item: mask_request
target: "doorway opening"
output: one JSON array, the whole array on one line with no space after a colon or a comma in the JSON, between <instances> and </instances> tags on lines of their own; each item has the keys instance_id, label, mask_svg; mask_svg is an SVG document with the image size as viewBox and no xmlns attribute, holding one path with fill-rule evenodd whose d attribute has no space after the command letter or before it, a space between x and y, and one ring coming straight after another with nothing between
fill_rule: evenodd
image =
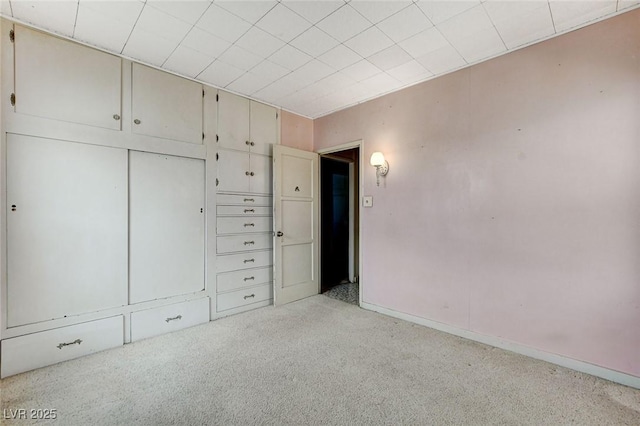
<instances>
[{"instance_id":1,"label":"doorway opening","mask_svg":"<svg viewBox=\"0 0 640 426\"><path fill-rule=\"evenodd\" d=\"M320 155L320 270L321 292L327 296L353 304L359 305L359 255L359 180L359 162L360 148L356 147Z\"/></svg>"}]
</instances>

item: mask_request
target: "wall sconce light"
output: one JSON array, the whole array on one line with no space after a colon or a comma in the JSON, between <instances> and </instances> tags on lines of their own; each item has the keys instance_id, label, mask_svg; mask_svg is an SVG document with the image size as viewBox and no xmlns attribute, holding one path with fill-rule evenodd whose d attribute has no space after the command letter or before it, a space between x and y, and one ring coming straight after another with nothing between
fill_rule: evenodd
<instances>
[{"instance_id":1,"label":"wall sconce light","mask_svg":"<svg viewBox=\"0 0 640 426\"><path fill-rule=\"evenodd\" d=\"M380 176L386 176L388 172L389 168L388 162L385 160L384 155L380 152L374 152L371 156L370 160L370 164L376 168L376 178L377 186L379 186L380 180Z\"/></svg>"}]
</instances>

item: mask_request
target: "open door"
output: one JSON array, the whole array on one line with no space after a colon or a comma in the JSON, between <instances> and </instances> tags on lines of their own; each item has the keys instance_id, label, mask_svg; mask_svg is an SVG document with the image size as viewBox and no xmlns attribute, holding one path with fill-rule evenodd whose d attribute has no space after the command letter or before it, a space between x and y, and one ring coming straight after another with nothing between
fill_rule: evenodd
<instances>
[{"instance_id":1,"label":"open door","mask_svg":"<svg viewBox=\"0 0 640 426\"><path fill-rule=\"evenodd\" d=\"M291 148L280 145L273 145L273 165L274 187L273 195L275 240L274 241L274 305L281 305L320 293L319 292L318 265L318 202L319 198L318 185L318 154Z\"/></svg>"}]
</instances>

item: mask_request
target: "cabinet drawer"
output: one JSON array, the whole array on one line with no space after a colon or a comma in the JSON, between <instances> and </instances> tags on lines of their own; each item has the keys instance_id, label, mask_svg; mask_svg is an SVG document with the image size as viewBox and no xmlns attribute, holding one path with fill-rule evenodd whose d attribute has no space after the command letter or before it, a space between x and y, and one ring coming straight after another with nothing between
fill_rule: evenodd
<instances>
[{"instance_id":1,"label":"cabinet drawer","mask_svg":"<svg viewBox=\"0 0 640 426\"><path fill-rule=\"evenodd\" d=\"M272 207L248 206L235 206L217 205L217 214L220 215L248 216L272 216Z\"/></svg>"},{"instance_id":2,"label":"cabinet drawer","mask_svg":"<svg viewBox=\"0 0 640 426\"><path fill-rule=\"evenodd\" d=\"M225 236L217 236L217 253L229 253L254 250L271 249L272 245L272 234L249 234L245 235Z\"/></svg>"},{"instance_id":3,"label":"cabinet drawer","mask_svg":"<svg viewBox=\"0 0 640 426\"><path fill-rule=\"evenodd\" d=\"M220 312L230 309L266 300L272 299L273 285L270 283L259 286L217 295L217 311Z\"/></svg>"},{"instance_id":4,"label":"cabinet drawer","mask_svg":"<svg viewBox=\"0 0 640 426\"><path fill-rule=\"evenodd\" d=\"M209 321L209 298L205 298L184 302L131 313L131 341L135 341L201 324Z\"/></svg>"},{"instance_id":5,"label":"cabinet drawer","mask_svg":"<svg viewBox=\"0 0 640 426\"><path fill-rule=\"evenodd\" d=\"M272 251L264 251L217 256L217 272L226 272L249 268L255 268L269 266L273 264Z\"/></svg>"},{"instance_id":6,"label":"cabinet drawer","mask_svg":"<svg viewBox=\"0 0 640 426\"><path fill-rule=\"evenodd\" d=\"M270 283L273 277L272 268L268 267L269 268L249 269L220 274L217 275L217 291L218 293L231 290L235 290L259 284Z\"/></svg>"},{"instance_id":7,"label":"cabinet drawer","mask_svg":"<svg viewBox=\"0 0 640 426\"><path fill-rule=\"evenodd\" d=\"M124 345L124 330L123 315L108 318L55 329L3 340L1 346L1 378L90 354L107 349Z\"/></svg>"},{"instance_id":8,"label":"cabinet drawer","mask_svg":"<svg viewBox=\"0 0 640 426\"><path fill-rule=\"evenodd\" d=\"M268 232L272 231L272 217L217 217L217 234L230 234L245 233Z\"/></svg>"},{"instance_id":9,"label":"cabinet drawer","mask_svg":"<svg viewBox=\"0 0 640 426\"><path fill-rule=\"evenodd\" d=\"M272 206L272 197L265 196L249 195L218 194L216 198L218 205L230 205L253 206Z\"/></svg>"}]
</instances>

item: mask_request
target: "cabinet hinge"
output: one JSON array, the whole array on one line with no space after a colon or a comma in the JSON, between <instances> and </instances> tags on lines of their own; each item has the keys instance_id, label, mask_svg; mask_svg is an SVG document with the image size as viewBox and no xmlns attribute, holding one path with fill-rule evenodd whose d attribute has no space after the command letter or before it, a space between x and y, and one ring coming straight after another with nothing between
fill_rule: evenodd
<instances>
[{"instance_id":1,"label":"cabinet hinge","mask_svg":"<svg viewBox=\"0 0 640 426\"><path fill-rule=\"evenodd\" d=\"M216 153L216 161L220 160L219 159L219 155L220 154Z\"/></svg>"},{"instance_id":2,"label":"cabinet hinge","mask_svg":"<svg viewBox=\"0 0 640 426\"><path fill-rule=\"evenodd\" d=\"M11 93L10 97L10 101L12 106L15 106L16 102L16 97L14 93Z\"/></svg>"},{"instance_id":3,"label":"cabinet hinge","mask_svg":"<svg viewBox=\"0 0 640 426\"><path fill-rule=\"evenodd\" d=\"M205 135L203 131L202 136L203 141L205 139Z\"/></svg>"},{"instance_id":4,"label":"cabinet hinge","mask_svg":"<svg viewBox=\"0 0 640 426\"><path fill-rule=\"evenodd\" d=\"M278 119L278 112L276 112L276 119Z\"/></svg>"},{"instance_id":5,"label":"cabinet hinge","mask_svg":"<svg viewBox=\"0 0 640 426\"><path fill-rule=\"evenodd\" d=\"M220 135L216 134L216 142L220 141L219 140L219 136Z\"/></svg>"},{"instance_id":6,"label":"cabinet hinge","mask_svg":"<svg viewBox=\"0 0 640 426\"><path fill-rule=\"evenodd\" d=\"M219 184L219 180L220 179L216 178L216 186L220 185Z\"/></svg>"},{"instance_id":7,"label":"cabinet hinge","mask_svg":"<svg viewBox=\"0 0 640 426\"><path fill-rule=\"evenodd\" d=\"M203 88L202 93L203 99L205 96L205 91Z\"/></svg>"},{"instance_id":8,"label":"cabinet hinge","mask_svg":"<svg viewBox=\"0 0 640 426\"><path fill-rule=\"evenodd\" d=\"M216 102L220 101L219 100L219 96L220 95L216 94Z\"/></svg>"},{"instance_id":9,"label":"cabinet hinge","mask_svg":"<svg viewBox=\"0 0 640 426\"><path fill-rule=\"evenodd\" d=\"M9 38L12 43L15 41L15 33L13 29L9 31Z\"/></svg>"}]
</instances>

